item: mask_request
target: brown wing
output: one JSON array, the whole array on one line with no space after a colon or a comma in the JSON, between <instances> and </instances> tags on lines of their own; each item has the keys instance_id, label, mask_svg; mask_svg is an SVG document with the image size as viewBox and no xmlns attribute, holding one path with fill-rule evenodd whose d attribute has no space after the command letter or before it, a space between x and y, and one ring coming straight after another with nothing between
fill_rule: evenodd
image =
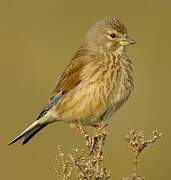
<instances>
[{"instance_id":1,"label":"brown wing","mask_svg":"<svg viewBox=\"0 0 171 180\"><path fill-rule=\"evenodd\" d=\"M70 90L76 86L81 80L80 77L80 73L82 68L85 64L85 61L81 60L76 60L78 61L74 61L67 67L59 80L58 84L57 85L52 94L57 94L62 91L65 91L66 92Z\"/></svg>"},{"instance_id":2,"label":"brown wing","mask_svg":"<svg viewBox=\"0 0 171 180\"><path fill-rule=\"evenodd\" d=\"M85 60L77 59L79 60L73 60L70 65L66 68L64 72L60 78L58 83L52 94L52 95L49 101L46 105L42 111L39 115L37 119L38 119L45 115L48 111L54 105L69 91L74 88L77 84L81 82L80 75L80 73L83 67L87 64Z\"/></svg>"}]
</instances>

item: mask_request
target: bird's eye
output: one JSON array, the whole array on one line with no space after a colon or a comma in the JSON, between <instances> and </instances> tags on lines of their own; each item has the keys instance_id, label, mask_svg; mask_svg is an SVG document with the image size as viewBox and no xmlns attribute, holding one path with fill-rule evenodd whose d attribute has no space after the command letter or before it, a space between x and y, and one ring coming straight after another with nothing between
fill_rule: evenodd
<instances>
[{"instance_id":1,"label":"bird's eye","mask_svg":"<svg viewBox=\"0 0 171 180\"><path fill-rule=\"evenodd\" d=\"M115 38L116 36L113 32L110 36L110 37Z\"/></svg>"}]
</instances>

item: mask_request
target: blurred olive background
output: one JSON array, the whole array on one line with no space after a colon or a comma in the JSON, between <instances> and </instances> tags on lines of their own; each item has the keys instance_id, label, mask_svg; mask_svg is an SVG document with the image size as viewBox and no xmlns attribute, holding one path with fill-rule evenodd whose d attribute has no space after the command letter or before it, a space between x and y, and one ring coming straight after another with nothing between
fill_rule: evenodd
<instances>
[{"instance_id":1,"label":"blurred olive background","mask_svg":"<svg viewBox=\"0 0 171 180\"><path fill-rule=\"evenodd\" d=\"M171 1L146 0L140 1L135 0L127 1L105 0L107 1L91 0L81 1L77 0L73 1L45 0L0 0L0 73L1 91L0 96L1 102L0 107L1 111L0 142L0 179L11 180L55 180L56 176L54 171L55 159L57 152L57 145L62 145L64 152L70 152L74 148L84 148L84 144L82 138L67 125L63 123L56 124L48 127L34 138L31 142L24 146L19 143L9 147L8 142L33 122L44 105L47 101L57 81L57 78L68 63L81 43L88 29L94 22L107 16L116 16L124 23L128 30L130 36L136 40L137 44L128 48L129 54L133 61L135 89L129 101L111 118L111 122L108 128L110 132L105 147L105 167L112 170L112 179L119 179L132 173L133 163L133 158L132 153L127 150L124 140L125 135L132 129L144 130L148 137L154 129L159 128L165 135L160 141L143 152L140 161L140 174L151 180L171 179L170 166L171 168L171 158L170 154L171 150L170 122L171 78L171 51L170 47L171 37L171 24L170 20L171 16Z\"/></svg>"}]
</instances>

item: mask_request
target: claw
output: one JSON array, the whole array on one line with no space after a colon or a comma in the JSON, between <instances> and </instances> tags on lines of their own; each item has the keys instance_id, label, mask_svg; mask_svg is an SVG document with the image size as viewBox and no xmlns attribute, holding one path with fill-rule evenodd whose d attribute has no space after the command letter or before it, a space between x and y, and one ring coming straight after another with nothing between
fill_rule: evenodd
<instances>
[{"instance_id":1,"label":"claw","mask_svg":"<svg viewBox=\"0 0 171 180\"><path fill-rule=\"evenodd\" d=\"M95 148L98 146L98 142L101 137L102 139L102 134L104 134L105 130L104 131L105 127L109 124L107 123L101 123L103 124L94 125L92 126L96 128L97 132L95 135L92 134L88 132L82 128L81 124L71 124L71 126L82 134L86 140L86 144L87 146L90 150L89 156L98 149Z\"/></svg>"}]
</instances>

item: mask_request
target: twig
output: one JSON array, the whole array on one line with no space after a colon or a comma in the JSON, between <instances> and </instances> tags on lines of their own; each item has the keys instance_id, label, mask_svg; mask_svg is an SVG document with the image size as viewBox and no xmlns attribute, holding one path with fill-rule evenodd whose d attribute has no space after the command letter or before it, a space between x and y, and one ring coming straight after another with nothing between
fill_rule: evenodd
<instances>
[{"instance_id":1,"label":"twig","mask_svg":"<svg viewBox=\"0 0 171 180\"><path fill-rule=\"evenodd\" d=\"M131 130L129 134L127 134L125 141L127 142L127 146L134 154L134 164L133 175L132 173L131 177L124 177L121 179L126 180L144 180L145 178L139 175L138 174L138 158L142 151L146 148L153 144L157 141L159 140L159 139L163 134L158 131L159 130L155 130L153 131L153 135L150 139L146 140L145 137L145 135L143 131Z\"/></svg>"},{"instance_id":2,"label":"twig","mask_svg":"<svg viewBox=\"0 0 171 180\"><path fill-rule=\"evenodd\" d=\"M58 147L58 157L56 163L57 161L56 171L58 179L67 180L71 177L71 175L81 180L88 180L92 179L99 180L107 180L111 177L110 172L107 172L106 168L102 168L102 165L101 165L104 160L103 151L103 147L105 144L106 140L107 132L105 128L106 126L102 127L104 128L98 129L96 134L92 136L88 135L84 130L83 134L86 141L87 150L81 150L80 152L76 149L71 153L70 153L65 156L60 147Z\"/></svg>"}]
</instances>

